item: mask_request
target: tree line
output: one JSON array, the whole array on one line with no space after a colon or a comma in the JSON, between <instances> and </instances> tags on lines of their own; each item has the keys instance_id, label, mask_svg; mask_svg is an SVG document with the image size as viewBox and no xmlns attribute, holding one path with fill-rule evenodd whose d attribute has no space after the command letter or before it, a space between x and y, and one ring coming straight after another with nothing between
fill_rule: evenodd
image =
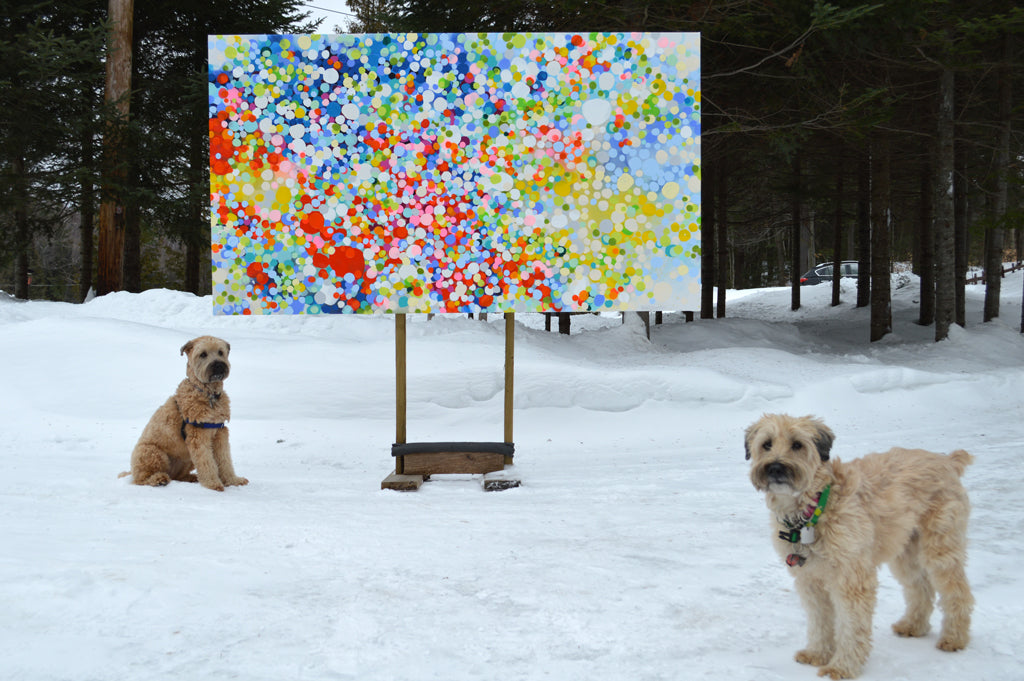
<instances>
[{"instance_id":1,"label":"tree line","mask_svg":"<svg viewBox=\"0 0 1024 681\"><path fill-rule=\"evenodd\" d=\"M869 306L873 341L891 331L891 263L910 262L921 281L920 320L944 339L951 324L966 324L964 288L969 266L986 272L985 322L998 316L1002 262L1021 258L1024 217L1024 97L1024 10L1012 0L899 0L878 4L842 0L348 0L354 18L343 29L351 32L592 31L694 31L702 34L702 318L725 315L724 289L791 284L793 309L800 307L799 275L818 262L859 261L856 306ZM205 64L206 34L301 32L314 29L297 0L148 2L135 5L130 116L122 122L103 101L107 3L93 0L0 0L0 91L5 106L0 118L0 286L26 299L30 270L44 297L80 301L95 280L94 220L105 191L125 196L124 290L137 291L157 284L205 294L209 289L208 167ZM101 186L101 139L118 122L129 148L121 187ZM839 279L833 282L833 304L840 304Z\"/></svg>"},{"instance_id":2,"label":"tree line","mask_svg":"<svg viewBox=\"0 0 1024 681\"><path fill-rule=\"evenodd\" d=\"M34 297L81 302L93 287L101 294L114 290L139 291L159 285L203 294L210 289L207 63L207 34L305 32L315 28L299 0L155 0L123 4L133 9L129 26L114 26L108 17L115 3L104 0L0 0L0 217L0 288L22 299ZM96 276L105 263L96 243L101 207L114 199L122 226L115 283L100 286ZM130 40L130 101L109 101L104 97L106 65L116 53L110 36L127 29ZM109 154L112 137L120 153Z\"/></svg>"}]
</instances>

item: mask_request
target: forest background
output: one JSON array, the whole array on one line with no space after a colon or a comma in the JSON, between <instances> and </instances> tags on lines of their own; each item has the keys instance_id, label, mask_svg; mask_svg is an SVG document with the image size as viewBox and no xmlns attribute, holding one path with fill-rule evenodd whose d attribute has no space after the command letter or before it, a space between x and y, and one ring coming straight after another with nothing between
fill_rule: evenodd
<instances>
[{"instance_id":1,"label":"forest background","mask_svg":"<svg viewBox=\"0 0 1024 681\"><path fill-rule=\"evenodd\" d=\"M860 261L857 306L871 306L871 340L883 338L892 328L890 276L894 262L909 262L921 279L920 323L934 326L937 341L946 337L951 323L965 324L964 291L969 265L985 272L985 322L998 316L1003 264L1021 260L1024 219L1024 36L1024 9L1014 0L895 0L883 3L798 0L348 0L352 15L345 26L325 26L296 0L148 0L0 0L0 290L17 297L81 302L90 295L163 287L206 295L211 288L206 40L208 34L351 32L665 31L702 33L702 317L725 316L725 289L791 284L793 310L800 307L799 275L818 262ZM107 68L125 56L116 41L131 45L130 90L121 98L111 97ZM839 305L839 281L835 281L832 302Z\"/></svg>"}]
</instances>

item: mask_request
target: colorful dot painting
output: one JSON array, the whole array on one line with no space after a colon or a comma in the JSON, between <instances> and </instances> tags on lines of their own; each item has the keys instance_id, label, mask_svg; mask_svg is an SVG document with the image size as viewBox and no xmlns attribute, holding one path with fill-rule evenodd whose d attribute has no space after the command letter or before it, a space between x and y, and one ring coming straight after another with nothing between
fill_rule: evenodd
<instances>
[{"instance_id":1,"label":"colorful dot painting","mask_svg":"<svg viewBox=\"0 0 1024 681\"><path fill-rule=\"evenodd\" d=\"M272 35L212 36L209 40L209 116L214 305L216 314L438 312L526 312L696 309L699 299L700 153L700 59L698 34L603 33L509 34Z\"/></svg>"}]
</instances>

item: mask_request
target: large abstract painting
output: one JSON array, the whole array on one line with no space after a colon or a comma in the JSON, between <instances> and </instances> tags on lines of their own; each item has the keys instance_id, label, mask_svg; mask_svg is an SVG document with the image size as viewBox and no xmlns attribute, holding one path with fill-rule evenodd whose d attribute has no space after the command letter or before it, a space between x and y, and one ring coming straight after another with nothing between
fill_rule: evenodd
<instances>
[{"instance_id":1,"label":"large abstract painting","mask_svg":"<svg viewBox=\"0 0 1024 681\"><path fill-rule=\"evenodd\" d=\"M699 303L700 147L700 62L698 34L519 34L263 35L212 36L209 40L209 116L214 307L218 314L667 310L694 309Z\"/></svg>"}]
</instances>

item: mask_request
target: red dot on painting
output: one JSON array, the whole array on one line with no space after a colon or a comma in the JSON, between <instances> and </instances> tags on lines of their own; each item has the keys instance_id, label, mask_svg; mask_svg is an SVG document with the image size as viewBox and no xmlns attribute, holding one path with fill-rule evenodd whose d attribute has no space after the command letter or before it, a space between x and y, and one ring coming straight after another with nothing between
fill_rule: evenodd
<instances>
[{"instance_id":1,"label":"red dot on painting","mask_svg":"<svg viewBox=\"0 0 1024 681\"><path fill-rule=\"evenodd\" d=\"M336 276L340 278L347 274L351 274L357 278L363 276L365 267L363 255L359 249L348 246L339 246L335 248L334 253L329 256L330 265Z\"/></svg>"}]
</instances>

